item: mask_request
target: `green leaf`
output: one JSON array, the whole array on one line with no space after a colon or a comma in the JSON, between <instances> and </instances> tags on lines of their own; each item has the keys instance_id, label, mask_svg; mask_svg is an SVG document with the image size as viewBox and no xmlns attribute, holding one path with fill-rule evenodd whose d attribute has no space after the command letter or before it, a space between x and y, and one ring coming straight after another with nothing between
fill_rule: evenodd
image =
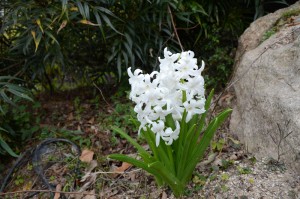
<instances>
[{"instance_id":1,"label":"green leaf","mask_svg":"<svg viewBox=\"0 0 300 199\"><path fill-rule=\"evenodd\" d=\"M5 129L0 127L0 131L9 132Z\"/></svg>"},{"instance_id":2,"label":"green leaf","mask_svg":"<svg viewBox=\"0 0 300 199\"><path fill-rule=\"evenodd\" d=\"M222 112L213 120L211 122L208 126L203 136L200 141L200 142L194 149L194 150L189 159L189 163L185 169L184 175L182 179L183 183L186 183L191 178L193 170L200 159L202 158L214 135L214 134L219 127L223 122L229 115L232 111L231 109L227 109Z\"/></svg>"},{"instance_id":3,"label":"green leaf","mask_svg":"<svg viewBox=\"0 0 300 199\"><path fill-rule=\"evenodd\" d=\"M205 120L210 107L211 101L213 97L214 93L214 89L212 89L209 95L206 100L205 105L205 110L206 110L201 116L200 120L197 124L197 127L194 138L191 143L191 147L192 151L194 149L196 144L197 144L198 139L200 136L202 131L205 124Z\"/></svg>"},{"instance_id":4,"label":"green leaf","mask_svg":"<svg viewBox=\"0 0 300 199\"><path fill-rule=\"evenodd\" d=\"M149 167L155 169L159 175L170 187L174 193L175 196L178 197L183 194L184 188L184 183L177 178L171 173L170 172L161 162L155 162L151 164L150 163Z\"/></svg>"},{"instance_id":5,"label":"green leaf","mask_svg":"<svg viewBox=\"0 0 300 199\"><path fill-rule=\"evenodd\" d=\"M37 35L36 36L36 32L32 30L31 32L35 46L35 51L33 52L36 52L39 46L40 42L42 38L42 34L39 30Z\"/></svg>"},{"instance_id":6,"label":"green leaf","mask_svg":"<svg viewBox=\"0 0 300 199\"><path fill-rule=\"evenodd\" d=\"M26 99L33 102L33 99L31 98L27 95L22 92L20 92L16 89L8 88L7 91L8 91L15 95L24 99Z\"/></svg>"},{"instance_id":7,"label":"green leaf","mask_svg":"<svg viewBox=\"0 0 300 199\"><path fill-rule=\"evenodd\" d=\"M0 146L7 152L12 156L14 157L18 157L20 156L16 154L9 146L2 138L0 135Z\"/></svg>"},{"instance_id":8,"label":"green leaf","mask_svg":"<svg viewBox=\"0 0 300 199\"><path fill-rule=\"evenodd\" d=\"M88 2L84 2L84 7L85 15L88 20L90 19L89 7L87 3Z\"/></svg>"},{"instance_id":9,"label":"green leaf","mask_svg":"<svg viewBox=\"0 0 300 199\"><path fill-rule=\"evenodd\" d=\"M22 80L20 79L15 77L9 76L0 76L0 81L7 80Z\"/></svg>"},{"instance_id":10,"label":"green leaf","mask_svg":"<svg viewBox=\"0 0 300 199\"><path fill-rule=\"evenodd\" d=\"M121 129L117 127L114 127L113 125L112 130L113 130L119 134L135 147L138 151L140 153L145 154L150 158L151 156L146 150L133 139L128 135Z\"/></svg>"},{"instance_id":11,"label":"green leaf","mask_svg":"<svg viewBox=\"0 0 300 199\"><path fill-rule=\"evenodd\" d=\"M0 90L0 95L4 101L5 102L10 104L14 106L15 106L15 102L14 104L13 101L11 101L7 95L6 96L5 92Z\"/></svg>"},{"instance_id":12,"label":"green leaf","mask_svg":"<svg viewBox=\"0 0 300 199\"><path fill-rule=\"evenodd\" d=\"M59 44L59 43L56 39L52 34L53 33L48 32L50 31L45 31L45 34L49 37L56 43L57 43L58 46Z\"/></svg>"},{"instance_id":13,"label":"green leaf","mask_svg":"<svg viewBox=\"0 0 300 199\"><path fill-rule=\"evenodd\" d=\"M63 10L66 9L68 2L68 0L62 0L62 6Z\"/></svg>"},{"instance_id":14,"label":"green leaf","mask_svg":"<svg viewBox=\"0 0 300 199\"><path fill-rule=\"evenodd\" d=\"M143 169L153 175L157 177L160 177L158 172L156 170L149 167L148 164L144 163L145 162L140 161L128 156L120 154L112 154L107 157L109 158L129 163L135 166Z\"/></svg>"},{"instance_id":15,"label":"green leaf","mask_svg":"<svg viewBox=\"0 0 300 199\"><path fill-rule=\"evenodd\" d=\"M82 3L78 0L76 2L76 3L80 13L84 19L88 18L86 16L86 14L83 7Z\"/></svg>"},{"instance_id":16,"label":"green leaf","mask_svg":"<svg viewBox=\"0 0 300 199\"><path fill-rule=\"evenodd\" d=\"M119 77L119 81L121 79L122 71L121 67L121 63L122 59L121 58L121 54L119 53L117 57L117 68Z\"/></svg>"},{"instance_id":17,"label":"green leaf","mask_svg":"<svg viewBox=\"0 0 300 199\"><path fill-rule=\"evenodd\" d=\"M100 13L100 14L102 18L106 23L109 27L119 34L124 35L115 29L115 28L108 17L104 14L102 13Z\"/></svg>"}]
</instances>

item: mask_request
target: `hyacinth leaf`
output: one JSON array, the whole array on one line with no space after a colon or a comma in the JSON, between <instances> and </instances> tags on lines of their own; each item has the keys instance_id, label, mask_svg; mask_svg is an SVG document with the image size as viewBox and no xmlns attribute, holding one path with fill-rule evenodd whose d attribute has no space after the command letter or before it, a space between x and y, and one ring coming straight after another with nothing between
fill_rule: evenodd
<instances>
[{"instance_id":1,"label":"hyacinth leaf","mask_svg":"<svg viewBox=\"0 0 300 199\"><path fill-rule=\"evenodd\" d=\"M183 191L184 187L184 184L176 177L160 162L155 162L151 164L150 163L149 167L154 169L158 172L161 177L170 187L174 193L175 196L177 197L181 195Z\"/></svg>"},{"instance_id":2,"label":"hyacinth leaf","mask_svg":"<svg viewBox=\"0 0 300 199\"><path fill-rule=\"evenodd\" d=\"M166 124L167 126L172 128L173 129L177 128L176 127L174 119L173 119L171 114L170 114L166 116Z\"/></svg>"},{"instance_id":3,"label":"hyacinth leaf","mask_svg":"<svg viewBox=\"0 0 300 199\"><path fill-rule=\"evenodd\" d=\"M154 175L159 175L156 171L148 166L149 165L145 163L141 161L140 161L128 156L120 154L112 154L108 156L109 158L129 163L135 166L145 170L150 173Z\"/></svg>"},{"instance_id":4,"label":"hyacinth leaf","mask_svg":"<svg viewBox=\"0 0 300 199\"><path fill-rule=\"evenodd\" d=\"M140 152L144 154L148 154L150 157L150 154L140 145L133 139L121 129L117 127L113 126L112 129L116 132L118 133L133 145L138 151L140 154Z\"/></svg>"},{"instance_id":5,"label":"hyacinth leaf","mask_svg":"<svg viewBox=\"0 0 300 199\"><path fill-rule=\"evenodd\" d=\"M191 146L190 149L194 149L196 144L197 144L198 139L200 136L203 128L205 124L205 120L207 115L207 112L209 109L211 102L212 99L214 94L214 89L212 89L206 100L205 105L205 110L206 110L201 116L200 120L197 125L197 131L196 129L195 135L191 142ZM189 153L187 154L190 154L190 150Z\"/></svg>"},{"instance_id":6,"label":"hyacinth leaf","mask_svg":"<svg viewBox=\"0 0 300 199\"><path fill-rule=\"evenodd\" d=\"M191 156L185 169L184 175L181 182L185 183L189 181L192 175L192 173L195 167L198 162L203 156L213 137L216 131L223 122L229 115L232 111L231 109L227 109L218 115L208 126L202 138L201 139L199 144L196 145L198 146L194 148L194 151Z\"/></svg>"},{"instance_id":7,"label":"hyacinth leaf","mask_svg":"<svg viewBox=\"0 0 300 199\"><path fill-rule=\"evenodd\" d=\"M151 155L140 145L133 139L127 134L124 131L117 127L112 127L113 130L118 133L130 143L137 149L139 154L143 160L147 163L150 163L156 161L156 159Z\"/></svg>"},{"instance_id":8,"label":"hyacinth leaf","mask_svg":"<svg viewBox=\"0 0 300 199\"><path fill-rule=\"evenodd\" d=\"M179 162L177 162L178 166L177 172L177 176L180 180L182 176L183 176L185 171L184 169L187 163L188 157L190 153L188 153L189 150L191 146L190 145L192 140L196 138L192 138L191 135L192 135L195 128L196 124L191 128L190 128L187 134L187 138L188 137L183 144L183 147L180 148L181 151L180 152Z\"/></svg>"},{"instance_id":9,"label":"hyacinth leaf","mask_svg":"<svg viewBox=\"0 0 300 199\"><path fill-rule=\"evenodd\" d=\"M155 141L155 136L153 132L149 129L145 132L143 134L148 143L150 148L154 155L154 158L161 162L165 163L165 164L168 168L173 169L173 162L170 161L168 157L167 151L162 147L166 144L162 142L161 141L158 147L156 146Z\"/></svg>"}]
</instances>

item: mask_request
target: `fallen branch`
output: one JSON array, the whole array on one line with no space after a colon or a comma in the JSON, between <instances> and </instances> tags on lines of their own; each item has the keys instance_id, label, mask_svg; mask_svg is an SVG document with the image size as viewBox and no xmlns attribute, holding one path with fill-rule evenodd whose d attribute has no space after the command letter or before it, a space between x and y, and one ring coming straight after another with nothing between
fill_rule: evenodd
<instances>
[{"instance_id":1,"label":"fallen branch","mask_svg":"<svg viewBox=\"0 0 300 199\"><path fill-rule=\"evenodd\" d=\"M23 190L21 191L16 191L12 192L0 193L0 196L2 196L14 194L24 193L31 192L49 193L56 193L69 194L73 194L88 195L98 196L100 195L91 193L77 192L67 192L63 191L47 190Z\"/></svg>"}]
</instances>

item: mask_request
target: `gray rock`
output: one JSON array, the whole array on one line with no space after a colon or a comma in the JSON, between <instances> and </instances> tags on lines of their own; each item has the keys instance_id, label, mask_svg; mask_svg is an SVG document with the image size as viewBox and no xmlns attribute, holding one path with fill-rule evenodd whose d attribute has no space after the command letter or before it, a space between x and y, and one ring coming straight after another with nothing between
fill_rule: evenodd
<instances>
[{"instance_id":1,"label":"gray rock","mask_svg":"<svg viewBox=\"0 0 300 199\"><path fill-rule=\"evenodd\" d=\"M287 164L287 166L300 173L300 23L296 23L300 16L300 0L296 4L288 8L279 10L253 22L240 38L235 63L235 70L232 82L237 98L237 102L235 106L231 117L230 126L231 131L238 136L241 141L245 144L248 151L254 153L257 158L266 157L271 157ZM279 26L278 22L280 18L290 12L295 10L297 14L289 21ZM269 38L263 42L263 35L275 25L277 25L278 30Z\"/></svg>"}]
</instances>

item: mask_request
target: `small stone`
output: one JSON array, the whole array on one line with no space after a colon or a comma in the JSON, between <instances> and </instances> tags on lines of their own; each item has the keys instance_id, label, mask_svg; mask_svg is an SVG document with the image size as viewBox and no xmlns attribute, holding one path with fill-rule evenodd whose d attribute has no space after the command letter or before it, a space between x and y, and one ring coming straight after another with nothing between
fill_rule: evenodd
<instances>
[{"instance_id":1,"label":"small stone","mask_svg":"<svg viewBox=\"0 0 300 199\"><path fill-rule=\"evenodd\" d=\"M237 160L238 157L234 154L230 156L229 159L232 160Z\"/></svg>"}]
</instances>

